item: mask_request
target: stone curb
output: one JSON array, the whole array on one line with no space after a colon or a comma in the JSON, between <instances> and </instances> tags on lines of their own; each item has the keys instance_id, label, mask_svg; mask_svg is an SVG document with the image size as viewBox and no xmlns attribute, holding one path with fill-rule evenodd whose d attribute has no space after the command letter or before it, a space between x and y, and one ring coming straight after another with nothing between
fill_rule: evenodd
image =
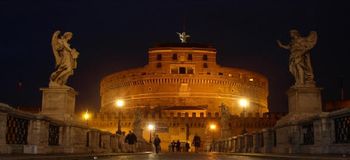
<instances>
[{"instance_id":1,"label":"stone curb","mask_svg":"<svg viewBox=\"0 0 350 160\"><path fill-rule=\"evenodd\" d=\"M48 159L67 158L79 158L90 157L93 159L94 156L98 157L115 156L134 155L141 155L146 154L150 154L153 152L141 152L137 153L115 153L97 154L65 154L43 155L45 154L41 155L26 154L18 155L0 155L0 160L29 160L44 159Z\"/></svg>"},{"instance_id":2,"label":"stone curb","mask_svg":"<svg viewBox=\"0 0 350 160\"><path fill-rule=\"evenodd\" d=\"M350 156L348 154L346 157L342 157L342 155L330 155L332 154L318 155L320 154L315 155L309 154L311 155L301 155L295 154L297 155L287 154L268 154L250 153L227 153L213 152L216 154L234 155L239 156L249 156L254 157L279 158L286 158L303 159L328 160L350 160Z\"/></svg>"}]
</instances>

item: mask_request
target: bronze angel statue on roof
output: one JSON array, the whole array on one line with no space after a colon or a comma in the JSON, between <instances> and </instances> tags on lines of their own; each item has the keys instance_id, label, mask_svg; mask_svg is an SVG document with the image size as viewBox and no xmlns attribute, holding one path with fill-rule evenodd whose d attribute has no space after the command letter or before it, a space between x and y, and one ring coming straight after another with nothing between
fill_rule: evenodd
<instances>
[{"instance_id":1,"label":"bronze angel statue on roof","mask_svg":"<svg viewBox=\"0 0 350 160\"><path fill-rule=\"evenodd\" d=\"M73 75L73 69L77 68L77 64L76 60L79 54L79 52L75 49L70 47L69 41L72 37L74 35L70 32L66 32L62 35L60 35L61 31L57 31L53 34L52 39L52 43L51 41L53 52L55 57L56 65L56 71L53 72L50 77L50 82L49 86L64 86L67 82L69 76Z\"/></svg>"},{"instance_id":2,"label":"bronze angel statue on roof","mask_svg":"<svg viewBox=\"0 0 350 160\"><path fill-rule=\"evenodd\" d=\"M290 33L291 39L290 43L286 45L282 44L279 40L277 42L280 47L286 49L290 51L289 64L289 70L294 77L295 79L295 86L314 86L314 76L310 58L310 51L315 45L317 41L317 34L315 31L311 31L307 37L302 37L297 30L290 30Z\"/></svg>"}]
</instances>

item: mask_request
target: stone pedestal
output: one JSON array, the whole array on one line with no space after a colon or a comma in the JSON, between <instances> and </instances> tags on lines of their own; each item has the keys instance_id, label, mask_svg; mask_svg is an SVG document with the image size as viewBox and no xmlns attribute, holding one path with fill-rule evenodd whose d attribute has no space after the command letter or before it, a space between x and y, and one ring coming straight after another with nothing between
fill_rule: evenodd
<instances>
[{"instance_id":1,"label":"stone pedestal","mask_svg":"<svg viewBox=\"0 0 350 160\"><path fill-rule=\"evenodd\" d=\"M312 123L314 119L320 116L322 112L321 89L313 86L309 87L297 87L293 86L287 91L288 97L288 103L289 113L278 121L275 126L276 130L276 143L277 141L276 151L280 153L301 153L302 151L300 150L302 143L302 125L306 123Z\"/></svg>"},{"instance_id":2,"label":"stone pedestal","mask_svg":"<svg viewBox=\"0 0 350 160\"><path fill-rule=\"evenodd\" d=\"M287 92L288 98L288 102L289 114L300 113L318 113L322 112L321 90L321 88L313 87L312 87L291 87Z\"/></svg>"},{"instance_id":3,"label":"stone pedestal","mask_svg":"<svg viewBox=\"0 0 350 160\"><path fill-rule=\"evenodd\" d=\"M287 92L288 98L288 105L289 113L278 121L277 122L276 127L279 127L287 125L295 125L301 122L309 119L319 115L322 111L321 90L321 88L313 87L296 87L292 86Z\"/></svg>"},{"instance_id":4,"label":"stone pedestal","mask_svg":"<svg viewBox=\"0 0 350 160\"><path fill-rule=\"evenodd\" d=\"M77 93L74 89L66 86L62 86L64 87L55 87L43 88L39 89L43 92L42 103L42 109L41 114L45 115L54 119L56 119L64 121L70 121L73 119L75 108L75 97Z\"/></svg>"}]
</instances>

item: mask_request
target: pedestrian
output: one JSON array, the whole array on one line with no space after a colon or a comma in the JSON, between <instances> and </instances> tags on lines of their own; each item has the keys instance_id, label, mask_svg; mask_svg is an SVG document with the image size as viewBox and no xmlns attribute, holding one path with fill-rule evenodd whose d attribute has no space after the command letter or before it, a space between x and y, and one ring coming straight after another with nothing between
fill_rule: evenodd
<instances>
[{"instance_id":1,"label":"pedestrian","mask_svg":"<svg viewBox=\"0 0 350 160\"><path fill-rule=\"evenodd\" d=\"M201 141L200 137L196 134L195 135L193 139L192 143L195 147L195 152L197 153L199 149Z\"/></svg>"},{"instance_id":2,"label":"pedestrian","mask_svg":"<svg viewBox=\"0 0 350 160\"><path fill-rule=\"evenodd\" d=\"M131 131L128 131L130 132L126 135L125 139L125 143L129 144L128 145L128 152L132 153L135 152L135 147L137 140L137 138L135 134Z\"/></svg>"},{"instance_id":3,"label":"pedestrian","mask_svg":"<svg viewBox=\"0 0 350 160\"><path fill-rule=\"evenodd\" d=\"M185 148L185 152L189 152L190 146L191 145L187 142L186 141Z\"/></svg>"},{"instance_id":4,"label":"pedestrian","mask_svg":"<svg viewBox=\"0 0 350 160\"><path fill-rule=\"evenodd\" d=\"M174 152L175 152L176 142L173 140L171 143L171 151Z\"/></svg>"},{"instance_id":5,"label":"pedestrian","mask_svg":"<svg viewBox=\"0 0 350 160\"><path fill-rule=\"evenodd\" d=\"M160 145L161 141L158 135L156 135L154 139L153 145L154 143L155 147L156 153L157 155L160 151L161 150Z\"/></svg>"},{"instance_id":6,"label":"pedestrian","mask_svg":"<svg viewBox=\"0 0 350 160\"><path fill-rule=\"evenodd\" d=\"M177 140L176 145L176 151L179 152L180 152L180 146L181 144L179 140Z\"/></svg>"}]
</instances>

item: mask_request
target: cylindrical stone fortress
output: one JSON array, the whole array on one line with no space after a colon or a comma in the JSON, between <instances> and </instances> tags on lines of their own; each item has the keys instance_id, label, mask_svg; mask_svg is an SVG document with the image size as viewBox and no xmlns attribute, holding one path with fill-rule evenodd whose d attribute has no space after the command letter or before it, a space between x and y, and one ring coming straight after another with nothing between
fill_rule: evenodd
<instances>
[{"instance_id":1,"label":"cylindrical stone fortress","mask_svg":"<svg viewBox=\"0 0 350 160\"><path fill-rule=\"evenodd\" d=\"M221 112L219 107L222 103L229 107L230 114L240 114L242 111L238 103L239 99L244 98L248 99L250 104L246 111L251 112L257 112L259 113L268 112L267 104L268 90L268 81L266 77L258 73L242 69L219 66L216 62L216 50L212 45L189 43L159 44L148 50L148 64L144 67L126 70L109 75L103 78L100 85L101 105L101 112L115 111L114 103L116 99L124 99L126 104L125 108L133 108L144 107L157 108L161 110L173 110L177 111L186 110L190 110L193 112Z\"/></svg>"}]
</instances>

